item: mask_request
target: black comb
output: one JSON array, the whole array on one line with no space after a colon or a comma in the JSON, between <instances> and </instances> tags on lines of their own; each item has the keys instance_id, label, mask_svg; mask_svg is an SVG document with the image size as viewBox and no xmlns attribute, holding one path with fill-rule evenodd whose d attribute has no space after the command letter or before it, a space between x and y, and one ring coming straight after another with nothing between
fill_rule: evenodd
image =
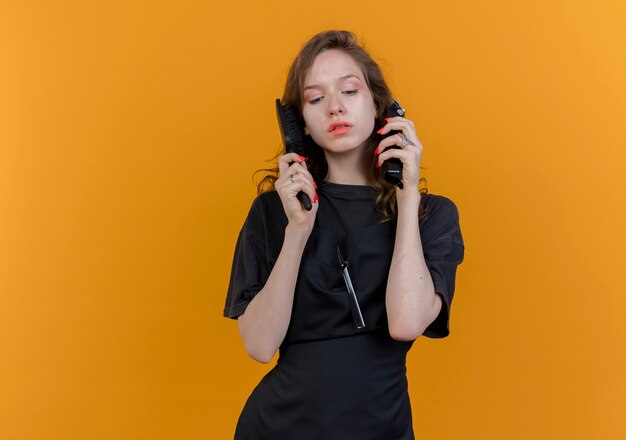
<instances>
[{"instance_id":1,"label":"black comb","mask_svg":"<svg viewBox=\"0 0 626 440\"><path fill-rule=\"evenodd\" d=\"M281 134L285 148L286 153L290 153L294 152L300 156L304 156L304 135L303 130L298 122L297 115L293 108L288 105L282 105L280 99L276 99L276 110ZM304 208L309 212L312 208L311 200L308 195L301 190L297 196Z\"/></svg>"}]
</instances>

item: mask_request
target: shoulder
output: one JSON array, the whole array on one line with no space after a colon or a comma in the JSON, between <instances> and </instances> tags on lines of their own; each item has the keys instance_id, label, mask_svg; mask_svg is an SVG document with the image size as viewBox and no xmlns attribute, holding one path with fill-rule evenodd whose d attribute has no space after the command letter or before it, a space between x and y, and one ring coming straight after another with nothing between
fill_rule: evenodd
<instances>
[{"instance_id":1,"label":"shoulder","mask_svg":"<svg viewBox=\"0 0 626 440\"><path fill-rule=\"evenodd\" d=\"M267 216L269 214L276 213L276 211L283 212L282 208L282 204L280 198L278 194L275 190L270 190L257 195L253 201L250 209L250 213Z\"/></svg>"},{"instance_id":2,"label":"shoulder","mask_svg":"<svg viewBox=\"0 0 626 440\"><path fill-rule=\"evenodd\" d=\"M450 199L442 195L428 194L423 194L421 202L425 211L425 216L419 221L421 237L424 243L428 242L436 237L447 236L455 237L460 236L459 213L456 204Z\"/></svg>"},{"instance_id":3,"label":"shoulder","mask_svg":"<svg viewBox=\"0 0 626 440\"><path fill-rule=\"evenodd\" d=\"M287 219L284 212L280 198L277 192L272 190L258 194L252 203L246 220L246 226L249 228L261 228L266 229L268 225L279 225L285 222Z\"/></svg>"},{"instance_id":4,"label":"shoulder","mask_svg":"<svg viewBox=\"0 0 626 440\"><path fill-rule=\"evenodd\" d=\"M439 218L454 218L458 219L459 213L456 205L450 198L440 195L427 193L422 195L421 200L421 204L426 211L425 220Z\"/></svg>"}]
</instances>

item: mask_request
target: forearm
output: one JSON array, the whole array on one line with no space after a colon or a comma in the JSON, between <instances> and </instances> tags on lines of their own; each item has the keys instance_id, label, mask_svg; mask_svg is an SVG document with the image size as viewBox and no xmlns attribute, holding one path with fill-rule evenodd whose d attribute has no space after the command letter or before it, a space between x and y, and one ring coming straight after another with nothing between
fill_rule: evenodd
<instances>
[{"instance_id":1,"label":"forearm","mask_svg":"<svg viewBox=\"0 0 626 440\"><path fill-rule=\"evenodd\" d=\"M285 337L291 316L295 288L301 259L309 234L303 230L287 226L281 251L271 272L264 286L247 306L245 313L238 318L238 327L247 352L250 356L259 361L265 363L270 361Z\"/></svg>"},{"instance_id":2,"label":"forearm","mask_svg":"<svg viewBox=\"0 0 626 440\"><path fill-rule=\"evenodd\" d=\"M386 294L386 305L390 334L394 339L403 340L415 340L435 318L441 307L441 298L435 294L432 279L425 261L422 247L418 222L420 195L417 189L411 190L405 189L397 192L398 208L398 214L395 244L388 280Z\"/></svg>"}]
</instances>

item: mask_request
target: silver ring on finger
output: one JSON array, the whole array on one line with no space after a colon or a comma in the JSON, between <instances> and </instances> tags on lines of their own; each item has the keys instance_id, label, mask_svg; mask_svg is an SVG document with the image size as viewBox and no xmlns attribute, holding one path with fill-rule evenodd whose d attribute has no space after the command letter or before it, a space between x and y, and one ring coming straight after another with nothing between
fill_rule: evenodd
<instances>
[{"instance_id":1,"label":"silver ring on finger","mask_svg":"<svg viewBox=\"0 0 626 440\"><path fill-rule=\"evenodd\" d=\"M403 133L399 133L399 134L402 139L401 147L403 148L408 145L416 146L415 145L415 144L406 137Z\"/></svg>"}]
</instances>

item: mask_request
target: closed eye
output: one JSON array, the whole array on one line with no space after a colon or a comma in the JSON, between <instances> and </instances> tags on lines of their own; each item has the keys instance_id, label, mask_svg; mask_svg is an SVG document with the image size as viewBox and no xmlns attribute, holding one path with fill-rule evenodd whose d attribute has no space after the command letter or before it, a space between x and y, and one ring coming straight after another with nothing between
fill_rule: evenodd
<instances>
[{"instance_id":1,"label":"closed eye","mask_svg":"<svg viewBox=\"0 0 626 440\"><path fill-rule=\"evenodd\" d=\"M312 100L308 101L309 104L316 104L320 102L323 98L323 96L321 96ZM359 90L347 90L342 92L342 93L348 95L353 95L359 92L357 91Z\"/></svg>"}]
</instances>

